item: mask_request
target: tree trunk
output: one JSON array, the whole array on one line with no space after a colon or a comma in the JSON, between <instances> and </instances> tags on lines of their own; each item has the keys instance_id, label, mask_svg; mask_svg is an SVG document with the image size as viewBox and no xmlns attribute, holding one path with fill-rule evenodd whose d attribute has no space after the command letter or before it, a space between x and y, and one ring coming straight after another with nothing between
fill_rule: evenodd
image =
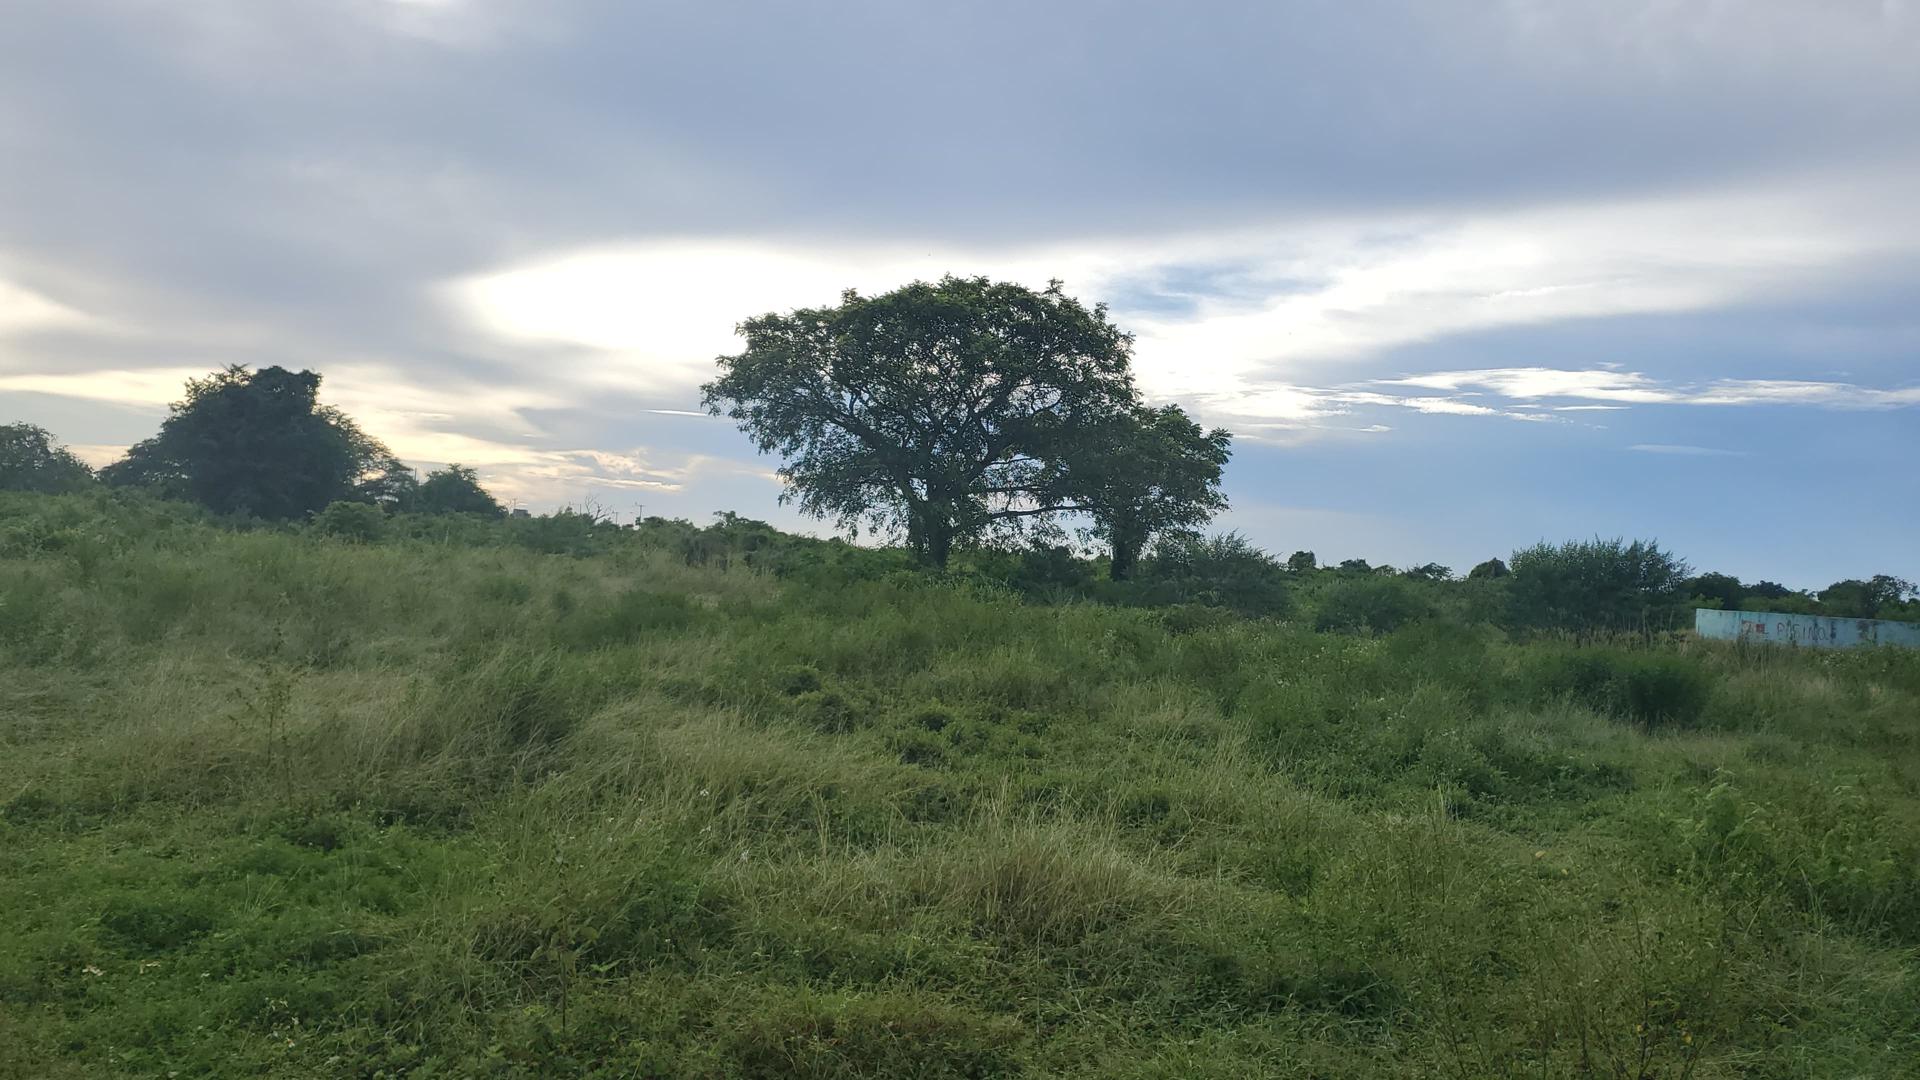
<instances>
[{"instance_id":1,"label":"tree trunk","mask_svg":"<svg viewBox=\"0 0 1920 1080\"><path fill-rule=\"evenodd\" d=\"M949 524L943 522L931 527L928 548L928 560L933 567L944 570L948 564L953 538L953 530Z\"/></svg>"},{"instance_id":2,"label":"tree trunk","mask_svg":"<svg viewBox=\"0 0 1920 1080\"><path fill-rule=\"evenodd\" d=\"M910 507L908 522L909 547L919 565L945 570L950 556L955 529L950 517L943 513L937 503L923 502Z\"/></svg>"},{"instance_id":3,"label":"tree trunk","mask_svg":"<svg viewBox=\"0 0 1920 1080\"><path fill-rule=\"evenodd\" d=\"M1111 551L1109 569L1109 580L1122 581L1131 577L1138 563L1139 557L1147 539L1146 530L1139 527L1130 514L1123 517L1117 517L1110 524Z\"/></svg>"}]
</instances>

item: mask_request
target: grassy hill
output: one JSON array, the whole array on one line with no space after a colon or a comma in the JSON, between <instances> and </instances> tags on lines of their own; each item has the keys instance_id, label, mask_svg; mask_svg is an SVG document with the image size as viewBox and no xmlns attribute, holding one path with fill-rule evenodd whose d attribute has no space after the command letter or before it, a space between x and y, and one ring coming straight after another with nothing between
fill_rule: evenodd
<instances>
[{"instance_id":1,"label":"grassy hill","mask_svg":"<svg viewBox=\"0 0 1920 1080\"><path fill-rule=\"evenodd\" d=\"M512 523L355 544L307 532L222 530L177 507L90 496L0 502L0 1076L453 1076L1911 1077L1920 1058L1920 655L1715 648L1683 641L1637 649L1519 641L1442 611L1383 637L1202 609L1036 603L992 585L818 558L803 572L774 573L723 543L703 555L638 534L594 544L491 542Z\"/></svg>"}]
</instances>

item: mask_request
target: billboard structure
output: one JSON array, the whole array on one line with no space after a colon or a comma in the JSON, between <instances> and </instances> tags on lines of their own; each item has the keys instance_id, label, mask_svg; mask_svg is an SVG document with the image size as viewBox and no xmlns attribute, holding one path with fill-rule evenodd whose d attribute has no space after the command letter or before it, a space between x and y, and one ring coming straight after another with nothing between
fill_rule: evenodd
<instances>
[{"instance_id":1,"label":"billboard structure","mask_svg":"<svg viewBox=\"0 0 1920 1080\"><path fill-rule=\"evenodd\" d=\"M1695 632L1700 638L1712 640L1764 642L1812 647L1833 648L1890 645L1920 648L1920 624L1885 620L1844 618L1799 614L1703 609L1695 609Z\"/></svg>"}]
</instances>

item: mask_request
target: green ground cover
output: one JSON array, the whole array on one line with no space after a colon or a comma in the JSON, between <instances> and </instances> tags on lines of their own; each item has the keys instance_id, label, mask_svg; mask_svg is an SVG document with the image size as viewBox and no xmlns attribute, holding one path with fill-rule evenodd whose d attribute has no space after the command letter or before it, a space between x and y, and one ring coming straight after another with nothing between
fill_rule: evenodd
<instances>
[{"instance_id":1,"label":"green ground cover","mask_svg":"<svg viewBox=\"0 0 1920 1080\"><path fill-rule=\"evenodd\" d=\"M1905 1077L1920 1074L1920 656L1900 652L1804 653L1669 641L1634 647L1522 641L1439 608L1388 634L1341 633L1304 590L1286 621L1201 609L1042 602L972 580L818 566L794 575L638 540L560 554L421 534L362 545L303 531L223 530L164 504L12 496L0 509L0 1076L1368 1077Z\"/></svg>"}]
</instances>

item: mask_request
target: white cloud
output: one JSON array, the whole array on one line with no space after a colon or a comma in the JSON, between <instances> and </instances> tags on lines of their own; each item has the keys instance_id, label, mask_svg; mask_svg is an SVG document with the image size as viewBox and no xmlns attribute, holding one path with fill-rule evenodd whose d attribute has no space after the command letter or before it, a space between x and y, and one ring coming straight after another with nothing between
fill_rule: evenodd
<instances>
[{"instance_id":1,"label":"white cloud","mask_svg":"<svg viewBox=\"0 0 1920 1080\"><path fill-rule=\"evenodd\" d=\"M1524 399L1571 397L1642 403L1668 400L1667 395L1644 376L1637 373L1608 370L1570 370L1527 367L1441 372L1376 381L1377 385L1392 385L1456 391L1469 387L1484 389L1509 398Z\"/></svg>"},{"instance_id":2,"label":"white cloud","mask_svg":"<svg viewBox=\"0 0 1920 1080\"><path fill-rule=\"evenodd\" d=\"M89 326L96 321L81 312L23 287L0 279L0 334L55 328Z\"/></svg>"},{"instance_id":3,"label":"white cloud","mask_svg":"<svg viewBox=\"0 0 1920 1080\"><path fill-rule=\"evenodd\" d=\"M1744 451L1676 444L1635 444L1628 447L1629 450L1647 453L1682 456L1746 456Z\"/></svg>"},{"instance_id":4,"label":"white cloud","mask_svg":"<svg viewBox=\"0 0 1920 1080\"><path fill-rule=\"evenodd\" d=\"M127 406L162 407L181 398L186 380L206 376L206 368L154 368L156 369L106 370L58 374L0 374L0 390L46 394Z\"/></svg>"},{"instance_id":5,"label":"white cloud","mask_svg":"<svg viewBox=\"0 0 1920 1080\"><path fill-rule=\"evenodd\" d=\"M1698 310L1764 297L1889 251L1920 252L1920 229L1910 214L1881 213L1901 192L1800 178L1794 185L1620 202L1575 204L1451 218L1277 224L1222 232L1102 238L1080 244L971 250L950 245L908 248L819 243L692 239L576 251L452 282L446 292L460 314L497 339L595 349L600 379L684 394L710 375L713 357L738 350L733 324L760 312L833 302L844 287L873 292L947 272L985 274L1035 285L1057 276L1088 300L1178 280L1182 268L1218 268L1232 279L1230 294L1169 287L1177 314L1147 306L1115 316L1137 334L1137 372L1148 394L1202 403L1223 417L1292 423L1337 413L1350 403L1298 387L1288 374L1302 365L1361 360L1398 346L1466 332L1571 319ZM1512 399L1571 398L1629 404L1674 400L1671 391L1634 372L1523 367L1409 376L1380 384L1453 391L1472 385ZM1501 410L1451 399L1414 398L1400 404L1423 411L1487 415ZM1741 393L1790 399L1796 391L1750 384Z\"/></svg>"},{"instance_id":6,"label":"white cloud","mask_svg":"<svg viewBox=\"0 0 1920 1080\"><path fill-rule=\"evenodd\" d=\"M1687 403L1709 405L1744 405L1767 404L1805 405L1836 408L1881 409L1920 405L1920 386L1888 390L1870 388L1842 383L1787 380L1751 380L1725 379L1715 382L1682 398Z\"/></svg>"},{"instance_id":7,"label":"white cloud","mask_svg":"<svg viewBox=\"0 0 1920 1080\"><path fill-rule=\"evenodd\" d=\"M1565 398L1657 404L1742 406L1751 405L1788 405L1844 409L1887 409L1920 405L1920 386L1894 389L1881 389L1824 381L1720 379L1702 384L1664 383L1640 373L1614 370L1564 370L1530 367L1439 372L1387 380L1376 380L1369 385L1411 386L1452 391L1475 388L1513 399ZM1554 411L1569 411L1624 408L1617 405L1558 405Z\"/></svg>"}]
</instances>

